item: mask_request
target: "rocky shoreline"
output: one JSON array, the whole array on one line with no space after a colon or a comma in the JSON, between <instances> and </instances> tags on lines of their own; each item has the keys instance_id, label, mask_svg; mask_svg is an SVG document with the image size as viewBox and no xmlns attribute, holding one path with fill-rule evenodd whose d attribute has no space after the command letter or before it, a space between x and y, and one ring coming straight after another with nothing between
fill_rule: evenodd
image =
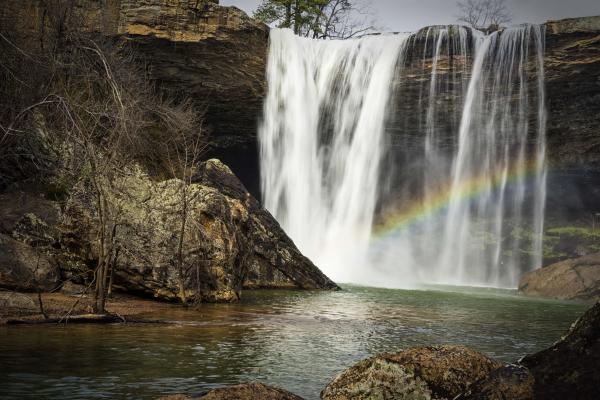
<instances>
[{"instance_id":1,"label":"rocky shoreline","mask_svg":"<svg viewBox=\"0 0 600 400\"><path fill-rule=\"evenodd\" d=\"M17 322L34 324L49 321L53 323L68 323L79 316L90 314L92 307L92 296L79 293L85 288L82 286L69 285L69 290L53 293L41 293L42 306L45 316L41 313L38 294L34 293L7 291L0 291L0 325ZM119 320L105 321L114 322L149 321L156 322L159 320L145 318L141 315L150 315L158 313L171 313L182 308L180 305L141 298L121 293L115 293L107 300L107 309L111 315L119 316ZM88 321L93 322L92 317Z\"/></svg>"}]
</instances>

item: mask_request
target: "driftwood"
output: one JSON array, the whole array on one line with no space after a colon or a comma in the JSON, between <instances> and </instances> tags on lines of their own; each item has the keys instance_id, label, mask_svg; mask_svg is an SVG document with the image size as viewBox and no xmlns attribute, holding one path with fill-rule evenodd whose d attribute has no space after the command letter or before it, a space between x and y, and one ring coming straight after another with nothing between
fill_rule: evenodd
<instances>
[{"instance_id":1,"label":"driftwood","mask_svg":"<svg viewBox=\"0 0 600 400\"><path fill-rule=\"evenodd\" d=\"M79 315L73 315L68 317L54 318L50 318L41 320L29 319L17 319L7 320L5 324L12 325L27 325L50 324L102 324L125 323L152 323L154 324L169 323L164 321L158 320L132 319L127 319L117 314L81 314Z\"/></svg>"}]
</instances>

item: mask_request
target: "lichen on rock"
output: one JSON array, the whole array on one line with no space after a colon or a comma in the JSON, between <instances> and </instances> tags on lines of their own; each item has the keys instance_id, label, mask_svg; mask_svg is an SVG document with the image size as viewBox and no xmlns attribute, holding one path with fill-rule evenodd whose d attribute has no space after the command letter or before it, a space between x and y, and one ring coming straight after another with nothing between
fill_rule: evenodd
<instances>
[{"instance_id":1,"label":"lichen on rock","mask_svg":"<svg viewBox=\"0 0 600 400\"><path fill-rule=\"evenodd\" d=\"M465 391L470 384L489 375L491 371L501 367L501 364L477 352L461 346L433 346L413 348L396 353L384 354L362 361L338 375L321 393L321 398L327 400L358 399L451 399Z\"/></svg>"}]
</instances>

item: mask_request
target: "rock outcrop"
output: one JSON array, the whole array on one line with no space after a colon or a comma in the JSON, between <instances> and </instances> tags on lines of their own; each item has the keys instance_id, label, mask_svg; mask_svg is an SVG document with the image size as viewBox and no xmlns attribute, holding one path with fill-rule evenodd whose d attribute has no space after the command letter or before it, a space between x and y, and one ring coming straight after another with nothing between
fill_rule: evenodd
<instances>
[{"instance_id":1,"label":"rock outcrop","mask_svg":"<svg viewBox=\"0 0 600 400\"><path fill-rule=\"evenodd\" d=\"M530 296L552 298L566 300L573 300L596 301L600 300L600 252L592 255L566 260L531 272L524 275L519 282L519 291L524 294Z\"/></svg>"},{"instance_id":2,"label":"rock outcrop","mask_svg":"<svg viewBox=\"0 0 600 400\"><path fill-rule=\"evenodd\" d=\"M303 256L277 222L266 209L262 207L227 166L217 160L209 160L204 166L197 178L198 182L205 186L214 188L229 198L244 204L247 208L249 215L248 221L249 225L248 232L249 240L252 244L252 250L248 260L248 269L243 285L248 288L289 288L312 289L337 289L336 285L317 269L310 260Z\"/></svg>"},{"instance_id":3,"label":"rock outcrop","mask_svg":"<svg viewBox=\"0 0 600 400\"><path fill-rule=\"evenodd\" d=\"M597 303L573 324L566 336L549 348L521 360L521 364L527 367L534 376L534 397L541 400L550 399L600 399L600 375L597 370L600 363L600 303Z\"/></svg>"},{"instance_id":4,"label":"rock outcrop","mask_svg":"<svg viewBox=\"0 0 600 400\"><path fill-rule=\"evenodd\" d=\"M54 261L42 250L37 250L4 234L0 234L0 288L10 289L22 291L49 291L54 289L60 285L60 273L58 268Z\"/></svg>"},{"instance_id":5,"label":"rock outcrop","mask_svg":"<svg viewBox=\"0 0 600 400\"><path fill-rule=\"evenodd\" d=\"M217 160L210 160L202 164L194 183L188 184L176 179L154 182L140 170L123 171L122 178L111 185L110 201L117 216L114 241L118 249L114 255L113 286L124 291L166 300L176 300L181 297L182 283L187 301L234 301L240 298L242 288L334 289L338 288L312 262L302 255L274 219L249 193L229 168ZM50 290L60 285L61 279L87 284L92 278L91 273L98 257L95 203L87 196L72 195L61 211L55 202L44 200L42 195L15 190L0 196L2 224L0 235L0 287L22 290ZM181 199L185 190L186 202Z\"/></svg>"},{"instance_id":6,"label":"rock outcrop","mask_svg":"<svg viewBox=\"0 0 600 400\"><path fill-rule=\"evenodd\" d=\"M413 348L397 353L380 355L362 361L338 375L321 393L321 398L326 400L365 399L379 398L384 399L452 399L466 390L473 383L488 376L493 371L503 365L477 352L461 346L434 346Z\"/></svg>"}]
</instances>

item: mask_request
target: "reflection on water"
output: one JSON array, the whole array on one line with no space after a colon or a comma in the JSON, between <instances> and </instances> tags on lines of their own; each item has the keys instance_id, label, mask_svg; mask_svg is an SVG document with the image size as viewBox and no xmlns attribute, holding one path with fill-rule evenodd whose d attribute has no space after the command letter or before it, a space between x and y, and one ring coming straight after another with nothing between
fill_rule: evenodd
<instances>
[{"instance_id":1,"label":"reflection on water","mask_svg":"<svg viewBox=\"0 0 600 400\"><path fill-rule=\"evenodd\" d=\"M203 305L195 310L184 310L151 316L179 322L174 325L136 325L24 327L0 327L0 398L154 398L160 394L192 392L223 385L251 381L259 381L279 386L310 399L317 399L320 391L335 374L359 360L373 354L413 346L445 343L466 345L504 361L513 361L525 354L539 350L555 342L586 307L572 303L529 299L517 296L511 291L493 289L447 288L408 291L347 286L340 292L293 292L285 291L245 292L242 303L230 305Z\"/></svg>"}]
</instances>

